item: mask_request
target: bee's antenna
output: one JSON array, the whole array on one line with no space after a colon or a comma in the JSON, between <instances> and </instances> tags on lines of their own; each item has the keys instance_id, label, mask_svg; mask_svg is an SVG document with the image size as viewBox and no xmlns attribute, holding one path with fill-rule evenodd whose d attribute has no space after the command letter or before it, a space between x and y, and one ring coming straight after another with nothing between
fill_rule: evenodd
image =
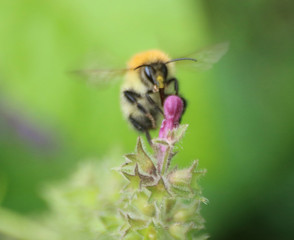
<instances>
[{"instance_id":1,"label":"bee's antenna","mask_svg":"<svg viewBox=\"0 0 294 240\"><path fill-rule=\"evenodd\" d=\"M171 60L170 60L165 63L166 64L173 62L185 60L189 60L192 61L197 62L197 60L192 58L176 58Z\"/></svg>"}]
</instances>

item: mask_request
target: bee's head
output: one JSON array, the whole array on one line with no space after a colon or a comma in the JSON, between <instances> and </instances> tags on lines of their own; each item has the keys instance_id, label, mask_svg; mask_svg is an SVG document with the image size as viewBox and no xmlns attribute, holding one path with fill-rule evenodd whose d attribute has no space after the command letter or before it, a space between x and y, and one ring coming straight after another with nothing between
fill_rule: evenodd
<instances>
[{"instance_id":1,"label":"bee's head","mask_svg":"<svg viewBox=\"0 0 294 240\"><path fill-rule=\"evenodd\" d=\"M142 78L146 80L151 84L153 85L153 89L155 92L159 90L159 89L163 89L165 86L166 81L168 73L168 69L165 63L157 62L159 63L154 63L140 66L141 70L141 74Z\"/></svg>"},{"instance_id":2,"label":"bee's head","mask_svg":"<svg viewBox=\"0 0 294 240\"><path fill-rule=\"evenodd\" d=\"M157 50L152 50L144 52L135 55L128 63L128 69L138 70L141 76L142 81L147 85L153 87L153 91L156 92L160 89L164 89L166 84L168 75L172 75L174 71L174 67L173 62L183 60L191 60L195 61L195 59L188 58L184 58L170 59L166 54L161 51Z\"/></svg>"},{"instance_id":3,"label":"bee's head","mask_svg":"<svg viewBox=\"0 0 294 240\"><path fill-rule=\"evenodd\" d=\"M171 71L172 65L167 66L166 64L170 59L166 54L159 50L150 50L148 51L142 52L135 55L128 63L128 68L138 71L141 79L144 83L146 85L153 88L153 91L157 91L164 88L165 86L166 79L168 75Z\"/></svg>"}]
</instances>

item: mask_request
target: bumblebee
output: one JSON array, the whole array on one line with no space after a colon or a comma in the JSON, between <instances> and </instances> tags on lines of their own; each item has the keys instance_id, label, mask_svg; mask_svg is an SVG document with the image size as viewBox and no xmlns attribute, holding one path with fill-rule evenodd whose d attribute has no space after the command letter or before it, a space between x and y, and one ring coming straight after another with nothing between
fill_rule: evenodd
<instances>
[{"instance_id":1,"label":"bumblebee","mask_svg":"<svg viewBox=\"0 0 294 240\"><path fill-rule=\"evenodd\" d=\"M121 108L124 116L137 131L145 133L149 144L151 141L149 130L156 129L158 125L159 116L163 114L162 106L166 97L172 94L178 95L179 89L178 81L174 75L174 66L173 62L180 60L181 59L170 59L167 54L159 50L150 50L135 55L128 63L128 69L134 69L131 71L127 71L121 89ZM197 61L195 59L189 58L185 58L185 60Z\"/></svg>"},{"instance_id":2,"label":"bumblebee","mask_svg":"<svg viewBox=\"0 0 294 240\"><path fill-rule=\"evenodd\" d=\"M195 68L208 69L224 55L228 48L228 43L221 43L197 52L191 56L171 59L167 54L159 50L151 50L139 53L133 56L127 65L127 69L117 70L89 70L81 72L88 76L92 82L99 83L107 81L117 75L125 75L121 88L120 96L122 113L134 129L145 134L148 141L152 146L151 139L149 131L158 128L158 123L161 115L163 115L163 104L167 96L174 94L179 96L179 84L175 74L175 62L182 61L190 61L195 63ZM185 98L181 97L184 103L184 109L186 104Z\"/></svg>"}]
</instances>

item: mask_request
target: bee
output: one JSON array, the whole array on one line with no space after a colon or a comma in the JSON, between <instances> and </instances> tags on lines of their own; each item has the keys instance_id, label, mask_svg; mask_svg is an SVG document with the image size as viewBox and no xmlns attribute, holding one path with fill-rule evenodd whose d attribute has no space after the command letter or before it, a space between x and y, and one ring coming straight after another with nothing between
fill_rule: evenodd
<instances>
[{"instance_id":1,"label":"bee","mask_svg":"<svg viewBox=\"0 0 294 240\"><path fill-rule=\"evenodd\" d=\"M181 61L189 61L195 64L194 68L208 69L224 55L228 48L228 43L221 43L199 51L187 57L175 58L170 58L167 54L160 50L150 50L139 53L133 56L127 64L127 68L118 70L103 70L99 69L79 71L78 73L85 75L91 82L98 83L107 82L116 76L120 76L124 74L124 80L122 84L120 93L121 109L125 118L135 130L141 133L145 133L147 139L150 145L152 145L151 138L149 131L158 128L160 118L163 116L163 105L166 98L171 95L179 95L179 82L175 75L175 63ZM184 103L184 110L186 105L186 100L181 96Z\"/></svg>"}]
</instances>

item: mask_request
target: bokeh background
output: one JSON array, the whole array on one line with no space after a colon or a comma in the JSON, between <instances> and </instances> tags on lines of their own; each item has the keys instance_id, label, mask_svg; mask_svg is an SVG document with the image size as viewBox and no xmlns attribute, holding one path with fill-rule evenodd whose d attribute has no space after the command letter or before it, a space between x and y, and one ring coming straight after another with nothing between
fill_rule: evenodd
<instances>
[{"instance_id":1,"label":"bokeh background","mask_svg":"<svg viewBox=\"0 0 294 240\"><path fill-rule=\"evenodd\" d=\"M200 167L209 171L202 181L204 194L211 202L202 209L210 239L294 239L294 163L293 158L294 124L293 91L294 59L293 55L294 19L292 1L258 0L239 1L201 0L165 0L149 1L127 0L123 1L89 0L54 0L50 1L24 0L0 0L0 194L1 206L24 215L29 215L45 211L46 205L38 194L43 183L66 178L76 167L77 163L89 157L101 158L117 148L123 154L134 150L137 134L130 129L121 116L119 101L119 82L101 90L86 84L67 72L98 62L111 68L121 68L134 53L152 48L159 48L176 57L199 48L227 40L231 42L230 50L212 70L200 73L179 67L177 71L182 94L187 98L189 105L182 122L190 125L182 144L183 149L174 161L181 167L188 165L191 160L200 158Z\"/></svg>"}]
</instances>

